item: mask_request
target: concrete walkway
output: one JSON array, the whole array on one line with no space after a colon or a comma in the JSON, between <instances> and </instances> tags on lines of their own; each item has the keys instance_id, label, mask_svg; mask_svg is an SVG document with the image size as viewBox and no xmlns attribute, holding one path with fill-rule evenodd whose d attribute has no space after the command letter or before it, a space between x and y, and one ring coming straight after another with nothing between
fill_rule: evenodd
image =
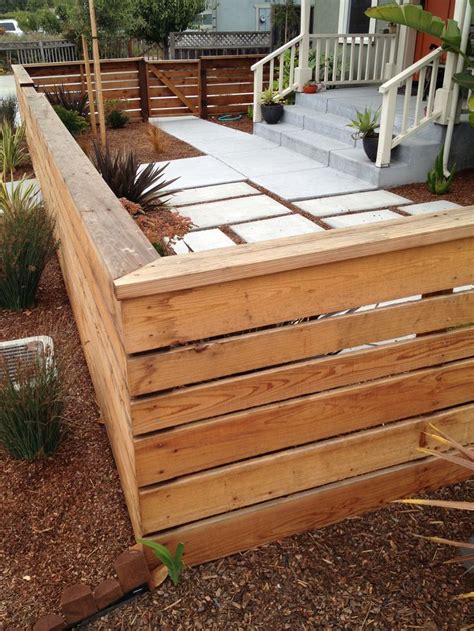
<instances>
[{"instance_id":1,"label":"concrete walkway","mask_svg":"<svg viewBox=\"0 0 474 631\"><path fill-rule=\"evenodd\" d=\"M288 201L302 200L308 198L370 190L377 187L362 180L329 167L322 163L265 139L194 117L153 118L149 120L166 132L193 146L207 154L207 162L202 158L185 159L171 163L168 173L173 176L181 170L181 181L176 185L184 188L191 177L195 185L217 184L247 179ZM201 184L197 183L201 177Z\"/></svg>"}]
</instances>

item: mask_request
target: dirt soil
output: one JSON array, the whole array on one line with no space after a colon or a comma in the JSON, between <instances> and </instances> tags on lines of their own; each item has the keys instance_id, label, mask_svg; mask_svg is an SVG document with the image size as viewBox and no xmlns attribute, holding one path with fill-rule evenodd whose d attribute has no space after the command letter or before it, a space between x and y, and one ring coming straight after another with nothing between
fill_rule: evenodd
<instances>
[{"instance_id":1,"label":"dirt soil","mask_svg":"<svg viewBox=\"0 0 474 631\"><path fill-rule=\"evenodd\" d=\"M168 134L162 130L148 124L140 122L126 124L125 128L117 129L107 129L107 141L110 147L114 149L126 149L131 148L136 152L138 159L144 163L162 161L166 161L200 156L205 155L190 145ZM159 146L158 151L151 142L147 134L147 128L152 127L156 130ZM89 132L81 136L79 143L84 148L89 148L92 141L92 134Z\"/></svg>"},{"instance_id":2,"label":"dirt soil","mask_svg":"<svg viewBox=\"0 0 474 631\"><path fill-rule=\"evenodd\" d=\"M243 114L241 119L236 121L219 121L217 117L210 117L208 120L211 122L238 130L246 133L253 134L253 121L249 119L247 115Z\"/></svg>"},{"instance_id":3,"label":"dirt soil","mask_svg":"<svg viewBox=\"0 0 474 631\"><path fill-rule=\"evenodd\" d=\"M453 551L415 538L415 533L467 540L472 534L472 520L467 512L452 515L440 509L421 509L396 505L328 528L294 537L187 571L177 589L168 581L156 591L129 604L88 627L92 630L221 629L351 629L428 629L461 630L474 621L467 602L454 599L456 595L474 588L474 581L459 567L442 563L453 556ZM39 334L52 334L56 349L66 361L68 433L57 455L43 462L31 463L14 461L1 452L0 484L2 489L0 629L28 629L38 616L57 608L62 587L80 580L92 586L113 573L113 561L134 539L104 427L98 423L99 413L56 258L49 264L41 284L38 307L22 313L0 312L1 340ZM431 494L439 498L474 500L474 482L468 482Z\"/></svg>"}]
</instances>

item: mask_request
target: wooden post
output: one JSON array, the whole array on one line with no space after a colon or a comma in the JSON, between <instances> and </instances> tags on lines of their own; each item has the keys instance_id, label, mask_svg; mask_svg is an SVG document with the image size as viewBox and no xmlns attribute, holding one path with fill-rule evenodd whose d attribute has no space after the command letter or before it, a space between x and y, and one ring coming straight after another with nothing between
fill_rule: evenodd
<instances>
[{"instance_id":1,"label":"wooden post","mask_svg":"<svg viewBox=\"0 0 474 631\"><path fill-rule=\"evenodd\" d=\"M150 115L150 96L149 92L148 69L146 60L143 58L138 61L138 72L139 88L141 107L142 121L147 122Z\"/></svg>"},{"instance_id":2,"label":"wooden post","mask_svg":"<svg viewBox=\"0 0 474 631\"><path fill-rule=\"evenodd\" d=\"M198 66L199 80L199 114L200 118L206 119L208 115L207 110L207 73L206 62L200 57Z\"/></svg>"},{"instance_id":3,"label":"wooden post","mask_svg":"<svg viewBox=\"0 0 474 631\"><path fill-rule=\"evenodd\" d=\"M92 134L95 138L97 135L97 126L96 119L95 104L91 74L89 54L87 41L86 37L83 33L81 37L82 40L83 56L86 75L86 79L90 114L90 121Z\"/></svg>"},{"instance_id":4,"label":"wooden post","mask_svg":"<svg viewBox=\"0 0 474 631\"><path fill-rule=\"evenodd\" d=\"M94 0L89 0L89 5L91 29L93 53L94 69L95 81L96 89L97 107L99 119L100 134L102 146L106 144L106 136L105 115L103 98L100 63L100 57L98 39L96 19L95 13Z\"/></svg>"}]
</instances>

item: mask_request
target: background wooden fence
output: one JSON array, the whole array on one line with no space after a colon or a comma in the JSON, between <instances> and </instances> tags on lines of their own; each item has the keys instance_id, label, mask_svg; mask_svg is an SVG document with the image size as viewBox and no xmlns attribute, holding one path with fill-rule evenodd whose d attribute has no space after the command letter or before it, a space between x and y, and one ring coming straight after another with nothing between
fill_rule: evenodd
<instances>
[{"instance_id":1,"label":"background wooden fence","mask_svg":"<svg viewBox=\"0 0 474 631\"><path fill-rule=\"evenodd\" d=\"M190 31L171 33L169 39L169 59L197 59L205 56L259 54L265 55L270 52L272 44L270 32L241 31L237 32Z\"/></svg>"},{"instance_id":2,"label":"background wooden fence","mask_svg":"<svg viewBox=\"0 0 474 631\"><path fill-rule=\"evenodd\" d=\"M66 61L73 61L78 59L77 48L75 44L65 40L59 40L43 41L39 40L27 41L22 39L18 41L5 41L0 39L0 55L4 55L8 66L15 64L22 64L39 63L48 64Z\"/></svg>"},{"instance_id":3,"label":"background wooden fence","mask_svg":"<svg viewBox=\"0 0 474 631\"><path fill-rule=\"evenodd\" d=\"M197 60L153 61L140 58L109 60L102 61L101 67L104 95L105 99L124 99L127 103L126 109L132 120L146 120L150 117L185 115L193 114L203 117L233 112L245 113L253 100L253 74L250 69L261 55L207 57ZM84 63L78 62L49 65L37 64L24 66L40 92L50 90L57 85L63 85L67 90L87 92Z\"/></svg>"},{"instance_id":4,"label":"background wooden fence","mask_svg":"<svg viewBox=\"0 0 474 631\"><path fill-rule=\"evenodd\" d=\"M115 456L135 532L171 546L183 540L188 564L199 563L372 509L390 500L460 480L468 473L455 465L425 457L416 448L433 444L424 432L431 422L464 444L474 442L474 290L451 293L450 289L474 283L474 208L459 209L387 223L157 260L156 253L112 194L22 68L16 69L20 103L33 162L48 209L57 219L61 265L90 370ZM358 307L390 301L377 309L353 310ZM410 302L391 302L411 295ZM361 350L340 352L361 345Z\"/></svg>"}]
</instances>

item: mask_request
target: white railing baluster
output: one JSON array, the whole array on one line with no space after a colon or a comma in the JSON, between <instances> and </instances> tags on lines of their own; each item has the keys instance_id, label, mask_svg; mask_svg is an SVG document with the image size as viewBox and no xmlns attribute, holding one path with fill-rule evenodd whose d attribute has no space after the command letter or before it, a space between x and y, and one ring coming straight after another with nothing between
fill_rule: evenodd
<instances>
[{"instance_id":1,"label":"white railing baluster","mask_svg":"<svg viewBox=\"0 0 474 631\"><path fill-rule=\"evenodd\" d=\"M384 38L383 44L382 61L380 71L380 80L383 80L385 76L385 68L387 61L387 52L388 40Z\"/></svg>"},{"instance_id":2,"label":"white railing baluster","mask_svg":"<svg viewBox=\"0 0 474 631\"><path fill-rule=\"evenodd\" d=\"M433 62L431 69L431 73L430 82L429 92L427 102L427 115L430 116L433 112L437 81L438 76L439 64L439 58L436 58Z\"/></svg>"},{"instance_id":3,"label":"white railing baluster","mask_svg":"<svg viewBox=\"0 0 474 631\"><path fill-rule=\"evenodd\" d=\"M347 42L347 36L344 36L343 41L342 47L341 64L340 78L341 82L345 82L346 72L346 64Z\"/></svg>"},{"instance_id":4,"label":"white railing baluster","mask_svg":"<svg viewBox=\"0 0 474 631\"><path fill-rule=\"evenodd\" d=\"M421 69L419 76L417 92L414 121L414 126L417 127L419 123L421 115L421 110L423 97L426 74L426 66Z\"/></svg>"},{"instance_id":5,"label":"white railing baluster","mask_svg":"<svg viewBox=\"0 0 474 631\"><path fill-rule=\"evenodd\" d=\"M291 48L290 58L290 62L289 83L289 87L293 86L294 82L295 66L296 46Z\"/></svg>"},{"instance_id":6,"label":"white railing baluster","mask_svg":"<svg viewBox=\"0 0 474 631\"><path fill-rule=\"evenodd\" d=\"M379 37L376 37L375 42L374 60L373 73L373 78L376 79L379 77L378 70L379 62L380 62L379 55L380 43L381 41Z\"/></svg>"},{"instance_id":7,"label":"white railing baluster","mask_svg":"<svg viewBox=\"0 0 474 631\"><path fill-rule=\"evenodd\" d=\"M351 36L350 43L350 61L349 78L349 82L353 82L354 71L355 55L354 50L355 52L355 38Z\"/></svg>"},{"instance_id":8,"label":"white railing baluster","mask_svg":"<svg viewBox=\"0 0 474 631\"><path fill-rule=\"evenodd\" d=\"M332 77L332 81L335 82L337 81L338 55L339 49L339 43L338 39L334 39L333 56L333 66Z\"/></svg>"},{"instance_id":9,"label":"white railing baluster","mask_svg":"<svg viewBox=\"0 0 474 631\"><path fill-rule=\"evenodd\" d=\"M329 78L329 38L326 38L325 44L324 63L324 82L328 84Z\"/></svg>"},{"instance_id":10,"label":"white railing baluster","mask_svg":"<svg viewBox=\"0 0 474 631\"><path fill-rule=\"evenodd\" d=\"M366 60L365 75L365 80L368 81L369 79L370 65L372 49L372 41L369 37L369 40L367 44Z\"/></svg>"},{"instance_id":11,"label":"white railing baluster","mask_svg":"<svg viewBox=\"0 0 474 631\"><path fill-rule=\"evenodd\" d=\"M269 89L270 87L273 91L274 77L274 58L272 58L270 62L269 81Z\"/></svg>"},{"instance_id":12,"label":"white railing baluster","mask_svg":"<svg viewBox=\"0 0 474 631\"><path fill-rule=\"evenodd\" d=\"M413 81L413 77L409 77L405 85L405 94L404 98L402 120L401 133L404 134L406 133L408 126L408 122L409 112L411 100L411 94Z\"/></svg>"},{"instance_id":13,"label":"white railing baluster","mask_svg":"<svg viewBox=\"0 0 474 631\"><path fill-rule=\"evenodd\" d=\"M360 36L358 39L359 47L358 58L357 75L357 79L360 83L362 75L363 51L364 51L363 40Z\"/></svg>"},{"instance_id":14,"label":"white railing baluster","mask_svg":"<svg viewBox=\"0 0 474 631\"><path fill-rule=\"evenodd\" d=\"M284 67L284 53L282 53L279 58L279 70L278 85L278 89L279 93L283 93Z\"/></svg>"},{"instance_id":15,"label":"white railing baluster","mask_svg":"<svg viewBox=\"0 0 474 631\"><path fill-rule=\"evenodd\" d=\"M321 78L321 41L318 37L316 44L315 61L315 80L318 84L319 83Z\"/></svg>"}]
</instances>

